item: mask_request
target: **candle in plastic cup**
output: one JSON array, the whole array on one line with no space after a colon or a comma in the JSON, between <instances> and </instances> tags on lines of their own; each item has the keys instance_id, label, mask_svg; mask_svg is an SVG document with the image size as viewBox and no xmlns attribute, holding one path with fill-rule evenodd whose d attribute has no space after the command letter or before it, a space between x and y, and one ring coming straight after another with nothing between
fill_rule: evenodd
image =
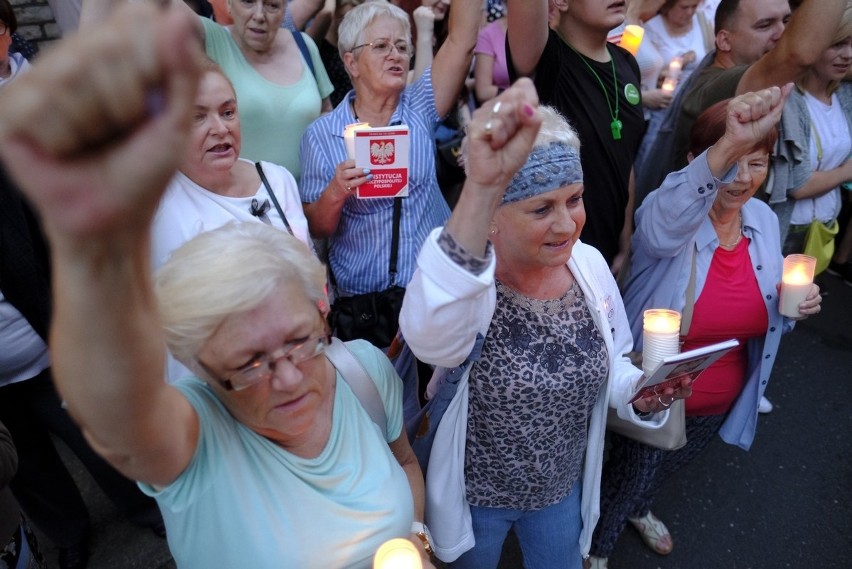
<instances>
[{"instance_id":1,"label":"candle in plastic cup","mask_svg":"<svg viewBox=\"0 0 852 569\"><path fill-rule=\"evenodd\" d=\"M665 309L650 309L643 312L643 329L645 332L660 333L679 333L680 327L681 316L678 311Z\"/></svg>"},{"instance_id":2,"label":"candle in plastic cup","mask_svg":"<svg viewBox=\"0 0 852 569\"><path fill-rule=\"evenodd\" d=\"M665 309L649 309L644 312L643 317L643 370L647 376L665 357L677 354L679 350L679 339L681 320L681 315L677 311Z\"/></svg>"},{"instance_id":3,"label":"candle in plastic cup","mask_svg":"<svg viewBox=\"0 0 852 569\"><path fill-rule=\"evenodd\" d=\"M786 256L783 263L782 283L780 293L779 311L782 315L795 318L800 316L798 307L806 298L812 287L816 263L816 259L812 256L796 254Z\"/></svg>"},{"instance_id":4,"label":"candle in plastic cup","mask_svg":"<svg viewBox=\"0 0 852 569\"><path fill-rule=\"evenodd\" d=\"M682 61L680 57L676 57L671 60L668 66L666 77L663 82L661 89L670 93L674 91L677 85L682 69Z\"/></svg>"},{"instance_id":5,"label":"candle in plastic cup","mask_svg":"<svg viewBox=\"0 0 852 569\"><path fill-rule=\"evenodd\" d=\"M359 130L370 128L369 123L360 122L358 123L353 123L345 126L343 134L348 158L353 160L355 157L355 132Z\"/></svg>"},{"instance_id":6,"label":"candle in plastic cup","mask_svg":"<svg viewBox=\"0 0 852 569\"><path fill-rule=\"evenodd\" d=\"M628 51L635 56L638 51L644 35L644 30L641 26L630 24L625 27L621 40L619 43L620 46Z\"/></svg>"},{"instance_id":7,"label":"candle in plastic cup","mask_svg":"<svg viewBox=\"0 0 852 569\"><path fill-rule=\"evenodd\" d=\"M384 542L377 551L374 557L373 569L422 569L422 563L420 555L412 542L406 539L401 538L397 538Z\"/></svg>"}]
</instances>

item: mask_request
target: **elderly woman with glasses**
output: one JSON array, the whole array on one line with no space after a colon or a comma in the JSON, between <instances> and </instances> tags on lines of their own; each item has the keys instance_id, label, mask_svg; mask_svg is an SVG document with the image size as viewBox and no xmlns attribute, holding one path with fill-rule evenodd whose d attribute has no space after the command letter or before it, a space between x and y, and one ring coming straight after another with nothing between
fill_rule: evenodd
<instances>
[{"instance_id":1,"label":"elderly woman with glasses","mask_svg":"<svg viewBox=\"0 0 852 569\"><path fill-rule=\"evenodd\" d=\"M301 144L302 175L300 190L312 236L329 239L329 265L340 297L383 291L394 285L404 287L413 273L416 254L431 229L444 223L451 212L441 194L435 171L435 129L442 118L453 109L470 66L482 5L480 0L456 0L450 15L449 37L434 57L432 66L410 85L407 81L412 51L409 17L402 9L385 2L368 2L353 9L345 16L338 30L338 48L354 87L333 112L318 119L306 131ZM354 191L373 177L368 169L356 168L354 160L348 158L343 135L346 125L363 121L374 127L402 124L410 127L409 196L402 199L398 235L399 247L396 273L389 272L395 203L392 198L358 199Z\"/></svg>"},{"instance_id":2,"label":"elderly woman with glasses","mask_svg":"<svg viewBox=\"0 0 852 569\"><path fill-rule=\"evenodd\" d=\"M160 503L177 567L317 568L338 567L368 568L379 545L392 538L409 538L428 564L418 522L424 518L422 476L402 428L401 383L384 354L363 341L336 347L356 359L341 375L327 358L325 272L306 245L277 228L261 223L230 224L201 234L177 250L151 283L149 251L150 227L159 197L183 157L189 137L195 89L203 68L192 49L192 20L173 9L160 11L143 3L120 7L111 21L69 40L6 90L0 113L0 155L42 215L51 242L56 283L52 349L58 389L95 449ZM170 385L162 381L165 346L198 375ZM360 366L364 386L374 386L372 405L384 410L385 420L376 422L353 386L351 370ZM159 93L154 107L149 98L126 94ZM66 88L83 83L88 89Z\"/></svg>"},{"instance_id":3,"label":"elderly woman with glasses","mask_svg":"<svg viewBox=\"0 0 852 569\"><path fill-rule=\"evenodd\" d=\"M300 177L299 140L308 125L322 113L332 109L328 98L333 89L314 42L307 34L283 29L288 0L227 0L227 9L232 21L225 25L195 14L190 6L182 0L156 0L161 4L170 5L181 9L195 18L194 34L201 38L207 55L219 64L233 84L240 103L243 131L242 157L252 160L261 160L284 166L298 181ZM100 16L109 9L109 5L126 2L130 0L86 0L84 4L84 20ZM300 22L308 6L299 6Z\"/></svg>"}]
</instances>

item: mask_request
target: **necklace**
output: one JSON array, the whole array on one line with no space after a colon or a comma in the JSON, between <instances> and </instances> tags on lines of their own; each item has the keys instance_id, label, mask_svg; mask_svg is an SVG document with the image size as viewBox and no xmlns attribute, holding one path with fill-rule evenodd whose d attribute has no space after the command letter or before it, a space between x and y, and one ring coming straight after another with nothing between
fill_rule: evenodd
<instances>
[{"instance_id":1,"label":"necklace","mask_svg":"<svg viewBox=\"0 0 852 569\"><path fill-rule=\"evenodd\" d=\"M731 249L738 245L742 239L743 235L743 228L742 215L740 212L739 217L739 230L737 236L732 243L722 243L720 238L719 246L725 249ZM718 228L717 230L717 237L718 235ZM715 228L715 222L714 225Z\"/></svg>"},{"instance_id":2,"label":"necklace","mask_svg":"<svg viewBox=\"0 0 852 569\"><path fill-rule=\"evenodd\" d=\"M623 125L619 118L620 109L619 108L619 98L617 78L615 69L614 60L608 46L606 46L607 53L610 55L610 61L612 69L614 92L615 101L614 102L614 110L603 82L598 74L587 60L587 58L579 52L568 42L562 38L564 43L581 59L588 69L598 82L604 94L608 109L612 120L610 125L612 136L614 140L620 140L622 136L621 132Z\"/></svg>"}]
</instances>

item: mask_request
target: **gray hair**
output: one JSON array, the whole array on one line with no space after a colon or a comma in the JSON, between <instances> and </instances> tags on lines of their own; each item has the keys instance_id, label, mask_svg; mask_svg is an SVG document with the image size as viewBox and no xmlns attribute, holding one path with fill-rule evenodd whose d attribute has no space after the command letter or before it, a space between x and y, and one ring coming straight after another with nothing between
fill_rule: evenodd
<instances>
[{"instance_id":1,"label":"gray hair","mask_svg":"<svg viewBox=\"0 0 852 569\"><path fill-rule=\"evenodd\" d=\"M361 43L362 34L376 18L384 16L397 20L402 25L406 41L411 44L411 27L408 14L400 8L383 0L375 0L366 2L354 8L345 15L338 29L338 48L341 59L357 45Z\"/></svg>"},{"instance_id":2,"label":"gray hair","mask_svg":"<svg viewBox=\"0 0 852 569\"><path fill-rule=\"evenodd\" d=\"M168 348L177 359L196 373L200 372L196 363L197 352L228 316L255 309L265 301L277 286L285 282L300 285L310 300L318 305L322 311L328 306L325 269L304 243L286 232L263 223L251 222L233 223L200 234L177 249L155 275L154 288Z\"/></svg>"}]
</instances>

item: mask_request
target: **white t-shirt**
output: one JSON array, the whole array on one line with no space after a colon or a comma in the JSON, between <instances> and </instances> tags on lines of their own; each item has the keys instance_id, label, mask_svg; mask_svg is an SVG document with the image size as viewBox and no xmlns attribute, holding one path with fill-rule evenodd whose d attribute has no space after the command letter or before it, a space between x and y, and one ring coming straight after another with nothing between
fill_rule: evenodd
<instances>
[{"instance_id":1,"label":"white t-shirt","mask_svg":"<svg viewBox=\"0 0 852 569\"><path fill-rule=\"evenodd\" d=\"M825 104L806 92L804 97L811 120L810 147L811 167L813 171L827 171L839 167L852 153L852 143L847 120L836 93L832 95L830 105ZM840 191L837 187L816 198L796 200L791 218L791 224L798 225L810 224L814 218L827 223L834 220L839 209Z\"/></svg>"},{"instance_id":2,"label":"white t-shirt","mask_svg":"<svg viewBox=\"0 0 852 569\"><path fill-rule=\"evenodd\" d=\"M663 71L665 71L672 59L690 51L695 51L696 59L689 65L684 67L678 79L678 86L684 83L706 54L702 30L697 16L693 17L691 30L682 36L672 37L665 27L662 15L658 15L645 22L645 40L651 41L663 59Z\"/></svg>"},{"instance_id":3,"label":"white t-shirt","mask_svg":"<svg viewBox=\"0 0 852 569\"><path fill-rule=\"evenodd\" d=\"M270 207L266 213L266 220L272 225L286 231L286 227L262 183L254 196L242 197L221 196L198 185L179 171L169 184L160 203L152 225L152 266L155 270L165 263L173 251L202 232L215 229L233 221L264 222L251 213L253 199L260 203L269 200ZM261 161L263 170L295 236L313 249L297 186L294 178L283 166ZM168 356L166 378L169 383L194 374L172 357Z\"/></svg>"}]
</instances>

